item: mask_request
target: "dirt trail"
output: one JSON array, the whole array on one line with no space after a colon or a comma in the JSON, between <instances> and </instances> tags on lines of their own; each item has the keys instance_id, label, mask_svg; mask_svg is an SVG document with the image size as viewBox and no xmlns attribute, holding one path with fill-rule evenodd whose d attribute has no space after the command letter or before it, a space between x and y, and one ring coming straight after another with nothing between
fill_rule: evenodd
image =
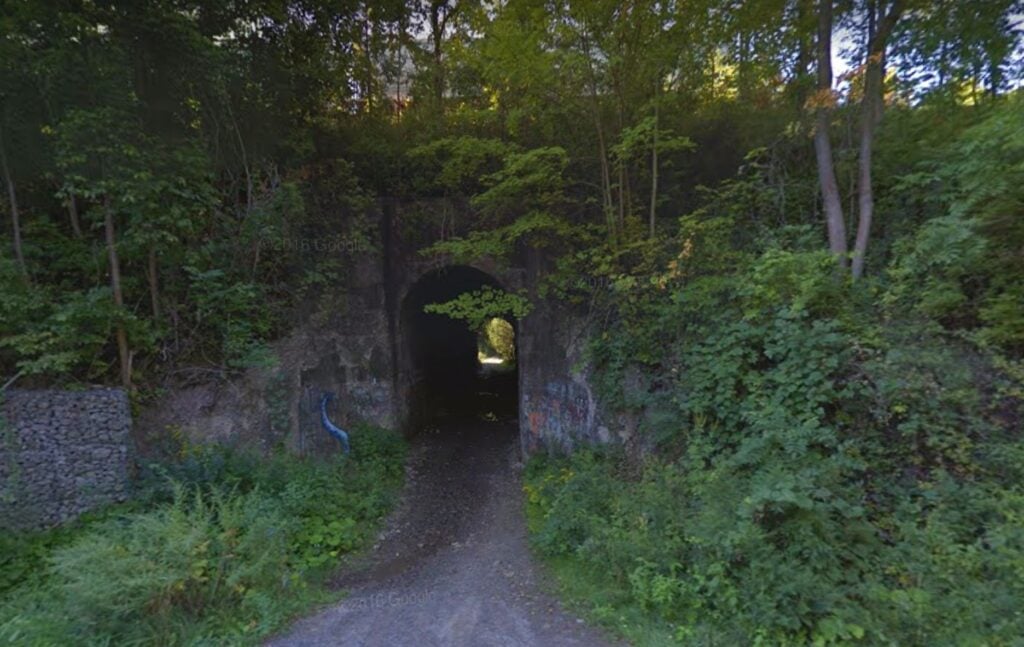
<instances>
[{"instance_id":1,"label":"dirt trail","mask_svg":"<svg viewBox=\"0 0 1024 647\"><path fill-rule=\"evenodd\" d=\"M267 643L271 645L434 646L543 646L574 645L599 647L610 644L602 635L562 609L548 593L529 554L523 512L515 423L464 416L461 420L450 419L420 434L413 443L405 495L375 551L340 577L336 583L352 592L344 601L303 620Z\"/></svg>"}]
</instances>

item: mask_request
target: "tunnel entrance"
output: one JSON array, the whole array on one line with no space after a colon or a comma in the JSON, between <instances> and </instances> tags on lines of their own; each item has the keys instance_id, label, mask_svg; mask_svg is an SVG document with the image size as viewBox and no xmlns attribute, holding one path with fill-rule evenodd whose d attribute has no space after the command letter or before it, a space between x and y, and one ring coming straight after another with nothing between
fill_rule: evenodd
<instances>
[{"instance_id":1,"label":"tunnel entrance","mask_svg":"<svg viewBox=\"0 0 1024 647\"><path fill-rule=\"evenodd\" d=\"M492 313L481 322L473 323L425 310L429 304L442 304L485 288L503 289L501 285L492 275L468 266L449 266L426 273L409 290L402 304L402 329L404 364L408 378L409 421L413 430L432 420L455 417L516 420L518 400L518 372L515 348L516 322L508 313Z\"/></svg>"}]
</instances>

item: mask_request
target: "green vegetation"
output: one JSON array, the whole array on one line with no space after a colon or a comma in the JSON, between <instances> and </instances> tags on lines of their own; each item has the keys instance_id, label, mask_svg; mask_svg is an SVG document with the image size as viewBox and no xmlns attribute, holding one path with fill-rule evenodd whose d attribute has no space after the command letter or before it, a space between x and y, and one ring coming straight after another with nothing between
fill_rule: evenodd
<instances>
[{"instance_id":1,"label":"green vegetation","mask_svg":"<svg viewBox=\"0 0 1024 647\"><path fill-rule=\"evenodd\" d=\"M1020 569L1024 547L1021 527L1020 450L1004 446L985 457L989 471L1016 472L1017 485L1002 485L990 476L959 480L945 473L915 487L891 485L871 497L908 497L882 505L853 492L851 470L840 471L834 458L813 463L804 456L788 458L789 465L805 459L800 481L781 468L748 460L734 452L716 459L699 456L637 464L618 456L578 455L562 461L536 460L531 464L527 488L534 540L561 583L563 592L592 618L640 645L966 644L1013 645L1022 633ZM733 466L742 460L750 461L742 471Z\"/></svg>"},{"instance_id":2,"label":"green vegetation","mask_svg":"<svg viewBox=\"0 0 1024 647\"><path fill-rule=\"evenodd\" d=\"M357 450L350 456L308 461L282 455L263 457L211 448L196 448L175 464L149 466L133 502L85 518L71 526L38 534L1 536L0 543L0 644L23 645L101 644L253 644L300 613L338 596L326 587L326 578L345 555L372 544L380 521L394 500L403 475L403 443L396 434L364 427Z\"/></svg>"},{"instance_id":3,"label":"green vegetation","mask_svg":"<svg viewBox=\"0 0 1024 647\"><path fill-rule=\"evenodd\" d=\"M266 346L326 291L342 288L360 257L374 252L382 214L379 195L427 205L422 221L409 209L396 225L409 240L422 239L426 252L458 261L481 257L507 262L533 247L553 259L590 258L554 282L553 289L605 275L609 263L631 257L648 241L666 241L679 215L704 213L710 195L730 188L759 203L741 233L811 222L827 235L827 247L856 277L879 272L942 193L955 187L969 193L947 221L932 223L931 245L951 226L966 234L980 222L1013 229L1012 178L979 175L977 162L1008 154L1001 143L1015 136L1014 114L980 126L973 147L939 173L910 164L916 155L944 143L951 127L977 120L1005 99L1020 78L1019 0L810 2L740 3L711 0L683 3L553 2L326 2L163 0L152 2L6 2L0 15L0 179L9 238L0 255L0 370L29 384L119 382L148 393L170 372L198 365L224 374L266 362ZM1010 276L982 309L996 344L1020 335L1019 289ZM922 307L953 308L943 276L901 298L923 298ZM834 29L850 34L841 47L848 70L836 92L828 53ZM730 184L750 166L763 166L762 184ZM999 262L1015 263L1009 246ZM449 218L452 203L466 213Z\"/></svg>"},{"instance_id":4,"label":"green vegetation","mask_svg":"<svg viewBox=\"0 0 1024 647\"><path fill-rule=\"evenodd\" d=\"M424 308L424 312L445 315L453 319L464 321L471 330L485 332L491 336L490 328L497 317L510 316L520 320L530 312L530 301L522 295L507 292L489 286L485 286L477 290L463 293L448 302L427 304Z\"/></svg>"},{"instance_id":5,"label":"green vegetation","mask_svg":"<svg viewBox=\"0 0 1024 647\"><path fill-rule=\"evenodd\" d=\"M481 352L488 356L495 356L507 363L513 363L515 359L515 333L513 325L504 319L495 317L487 321L480 336Z\"/></svg>"},{"instance_id":6,"label":"green vegetation","mask_svg":"<svg viewBox=\"0 0 1024 647\"><path fill-rule=\"evenodd\" d=\"M997 125L1024 118L1019 97L950 134L946 143L916 161L893 185L902 202L926 201L933 216L895 242L886 272L856 283L836 277L833 258L800 227L747 239L736 223L763 177L738 178L711 200L703 213L682 218L675 242L650 252L670 259L656 275L610 274L610 288L597 296L612 323L591 345L604 401L640 419L634 441L648 446L644 454L583 452L569 459L535 459L526 486L535 546L554 563L568 588L599 619L644 644L1015 644L1024 633L1024 524L1024 446L1019 435L1024 403L1016 293L1024 276L1000 259L1024 243L1018 219L1006 220L1005 204L1023 205L1021 185L1000 183L998 196L975 203L980 178L1014 178L1024 157L1018 134L999 140L1000 155L966 156L964 152L987 146ZM931 114L901 114L903 128Z\"/></svg>"},{"instance_id":7,"label":"green vegetation","mask_svg":"<svg viewBox=\"0 0 1024 647\"><path fill-rule=\"evenodd\" d=\"M371 2L174 0L82 2L53 1L0 4L0 174L5 241L0 254L0 372L25 384L121 383L146 396L166 377L195 368L220 377L266 361L266 345L332 298L385 230L439 264L480 261L529 269L528 292L482 291L430 306L480 329L494 316L564 316L588 324L588 371L613 437L629 436L618 452L536 460L527 485L535 541L585 607L643 644L1021 644L1024 569L1021 425L1024 413L1024 109L1020 0L788 0L783 2L562 0ZM358 544L346 519L363 519L346 508L295 530L287 486L195 487L188 478L153 510L127 513L13 554L48 564L37 580L19 556L3 572L22 592L4 606L3 632L98 632L116 642L148 636L223 636L240 616L255 636L292 611L260 606L292 583L279 578ZM95 570L113 549L133 568ZM272 542L252 539L267 528L291 528ZM325 528L341 541L325 550L317 539ZM378 200L385 195L402 205L387 217Z\"/></svg>"}]
</instances>

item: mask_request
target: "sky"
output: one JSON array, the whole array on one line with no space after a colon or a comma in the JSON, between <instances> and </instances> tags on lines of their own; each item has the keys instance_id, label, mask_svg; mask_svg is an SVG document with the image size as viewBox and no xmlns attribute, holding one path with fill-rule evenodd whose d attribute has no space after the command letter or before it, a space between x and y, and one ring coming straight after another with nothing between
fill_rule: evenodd
<instances>
[{"instance_id":1,"label":"sky","mask_svg":"<svg viewBox=\"0 0 1024 647\"><path fill-rule=\"evenodd\" d=\"M845 86L839 79L853 68L850 63L841 53L845 50L849 50L856 42L856 36L850 28L845 26L837 28L833 36L831 57L833 69L834 83L837 87ZM1024 14L1017 14L1010 17L1010 25L1018 34L1017 44L1010 66L1009 89L1016 89L1024 87L1024 37Z\"/></svg>"}]
</instances>

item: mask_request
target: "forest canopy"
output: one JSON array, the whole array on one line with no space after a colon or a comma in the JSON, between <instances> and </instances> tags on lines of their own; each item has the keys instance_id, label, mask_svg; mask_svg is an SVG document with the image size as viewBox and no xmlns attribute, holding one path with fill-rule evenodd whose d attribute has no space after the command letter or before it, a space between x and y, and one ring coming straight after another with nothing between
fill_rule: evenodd
<instances>
[{"instance_id":1,"label":"forest canopy","mask_svg":"<svg viewBox=\"0 0 1024 647\"><path fill-rule=\"evenodd\" d=\"M744 250L780 236L818 237L851 273L894 281L889 298L938 312L968 301L958 320L985 327L990 340L1021 346L1020 290L1012 250L1021 228L1006 214L1020 208L1012 173L1020 158L1013 128L992 132L1019 116L1021 2L1013 1L869 0L846 2L521 2L255 2L6 0L0 8L0 154L6 243L0 256L0 364L5 375L50 382L148 382L177 367L199 365L229 372L260 361L263 346L287 330L295 304L344 279L346 255L302 253L300 242L331 231L340 247L368 249L375 237L378 197L466 199L476 215L440 253L502 257L520 243L552 242L554 256L592 264L604 273L633 272L635 260L677 240L680 216L705 226L727 216ZM966 286L960 285L985 244L1003 260ZM959 236L953 246L934 247L943 235Z\"/></svg>"}]
</instances>

